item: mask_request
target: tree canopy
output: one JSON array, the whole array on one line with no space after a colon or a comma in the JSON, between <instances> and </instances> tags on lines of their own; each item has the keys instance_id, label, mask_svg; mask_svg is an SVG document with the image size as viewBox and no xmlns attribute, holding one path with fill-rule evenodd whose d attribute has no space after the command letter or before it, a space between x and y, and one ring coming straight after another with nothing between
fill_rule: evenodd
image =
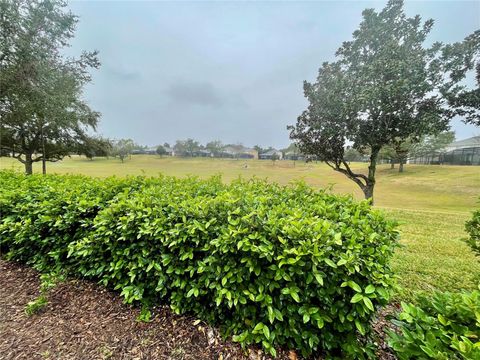
<instances>
[{"instance_id":1,"label":"tree canopy","mask_svg":"<svg viewBox=\"0 0 480 360\"><path fill-rule=\"evenodd\" d=\"M200 143L193 139L189 138L185 140L177 140L175 145L174 148L176 152L183 156L193 156L194 152L200 150Z\"/></svg>"},{"instance_id":2,"label":"tree canopy","mask_svg":"<svg viewBox=\"0 0 480 360\"><path fill-rule=\"evenodd\" d=\"M335 170L345 174L361 188L366 198L373 198L377 160L380 151L383 147L408 140L416 142L423 136L436 134L449 129L449 121L455 115L446 96L453 91L462 77L447 77L445 73L448 63L452 58L440 42L425 46L426 38L433 25L433 20L422 21L419 15L410 18L405 15L402 0L390 0L384 9L378 12L373 9L366 9L359 27L353 34L353 39L343 43L336 53L336 61L322 63L315 83L304 82L304 93L309 103L308 108L298 117L296 125L290 127L290 136L298 144L301 151L307 155L315 155ZM352 170L344 156L347 145L362 153L369 152L369 165L367 173ZM463 53L465 62L469 54Z\"/></svg>"},{"instance_id":3,"label":"tree canopy","mask_svg":"<svg viewBox=\"0 0 480 360\"><path fill-rule=\"evenodd\" d=\"M119 158L122 162L123 163L126 158L131 155L132 151L139 145L134 144L136 143L131 139L120 139L113 142L112 153L112 155Z\"/></svg>"}]
</instances>

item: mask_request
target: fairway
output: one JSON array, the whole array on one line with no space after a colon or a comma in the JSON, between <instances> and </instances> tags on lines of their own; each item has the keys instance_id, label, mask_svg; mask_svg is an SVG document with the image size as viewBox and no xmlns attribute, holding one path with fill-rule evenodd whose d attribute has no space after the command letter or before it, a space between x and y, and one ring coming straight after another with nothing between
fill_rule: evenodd
<instances>
[{"instance_id":1,"label":"fairway","mask_svg":"<svg viewBox=\"0 0 480 360\"><path fill-rule=\"evenodd\" d=\"M479 206L478 199L480 195L480 168L464 166L439 166L407 165L404 173L398 173L397 169L391 170L389 165L380 165L377 171L377 183L375 191L375 206L384 210L388 216L399 221L402 234L401 246L397 251L393 263L400 287L397 293L397 299L413 300L416 293L434 290L450 291L464 289L474 289L480 278L480 264L466 244L461 239L466 236L463 227L472 210ZM316 188L330 187L334 193L351 194L362 200L362 194L355 184L343 175L335 172L324 164L320 164L288 161L234 160L203 158L194 159L136 155L122 163L117 159L98 158L93 160L75 156L56 163L48 163L47 168L48 173L80 173L97 177L136 175L154 176L160 174L176 176L198 176L204 178L220 174L225 182L240 176L246 178L257 177L284 184L297 180L302 180ZM0 168L23 171L22 164L11 159L1 158ZM366 164L354 163L352 167L357 170L366 170ZM41 171L40 163L35 163L34 173Z\"/></svg>"}]
</instances>

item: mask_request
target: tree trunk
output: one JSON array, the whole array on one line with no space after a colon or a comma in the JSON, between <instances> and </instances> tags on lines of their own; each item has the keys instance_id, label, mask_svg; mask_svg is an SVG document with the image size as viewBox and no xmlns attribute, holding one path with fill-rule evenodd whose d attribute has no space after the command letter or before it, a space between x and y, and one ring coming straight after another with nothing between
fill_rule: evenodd
<instances>
[{"instance_id":1,"label":"tree trunk","mask_svg":"<svg viewBox=\"0 0 480 360\"><path fill-rule=\"evenodd\" d=\"M46 175L46 161L44 157L42 159L42 174L45 175Z\"/></svg>"},{"instance_id":2,"label":"tree trunk","mask_svg":"<svg viewBox=\"0 0 480 360\"><path fill-rule=\"evenodd\" d=\"M364 193L365 199L371 199L372 206L374 202L373 196L374 190L374 188L375 184L369 183L371 184L368 184L363 188L362 189Z\"/></svg>"},{"instance_id":3,"label":"tree trunk","mask_svg":"<svg viewBox=\"0 0 480 360\"><path fill-rule=\"evenodd\" d=\"M391 162L391 169L394 169L395 168L395 164L393 160Z\"/></svg>"},{"instance_id":4,"label":"tree trunk","mask_svg":"<svg viewBox=\"0 0 480 360\"><path fill-rule=\"evenodd\" d=\"M405 163L401 162L399 164L399 173L403 173L404 169L404 164Z\"/></svg>"},{"instance_id":5,"label":"tree trunk","mask_svg":"<svg viewBox=\"0 0 480 360\"><path fill-rule=\"evenodd\" d=\"M362 189L364 193L366 199L371 199L372 206L374 203L373 194L376 181L375 179L376 167L378 155L380 148L372 148L372 151L370 157L370 163L368 169L368 179L364 188Z\"/></svg>"},{"instance_id":6,"label":"tree trunk","mask_svg":"<svg viewBox=\"0 0 480 360\"><path fill-rule=\"evenodd\" d=\"M25 157L25 164L24 162L25 167L25 171L26 175L30 175L33 174L33 167L32 154L26 154Z\"/></svg>"}]
</instances>

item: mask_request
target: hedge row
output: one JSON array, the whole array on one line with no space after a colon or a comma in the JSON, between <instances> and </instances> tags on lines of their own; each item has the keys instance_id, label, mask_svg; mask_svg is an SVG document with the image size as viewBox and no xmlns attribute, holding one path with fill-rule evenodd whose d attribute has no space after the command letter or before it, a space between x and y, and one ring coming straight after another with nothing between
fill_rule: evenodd
<instances>
[{"instance_id":1,"label":"hedge row","mask_svg":"<svg viewBox=\"0 0 480 360\"><path fill-rule=\"evenodd\" d=\"M226 185L218 177L210 180L138 177L124 179L110 178L103 180L80 176L25 176L9 172L0 172L0 249L8 258L29 263L42 270L60 269L73 276L95 280L120 291L126 302L167 303L178 313L189 313L220 327L224 334L245 345L257 342L274 355L276 345L299 350L305 355L318 351L345 358L368 358L370 349L363 341L376 308L387 303L394 278L389 263L399 237L394 225L366 202L357 202L348 197L340 197L299 184L285 187L257 180L248 181L238 180Z\"/></svg>"},{"instance_id":2,"label":"hedge row","mask_svg":"<svg viewBox=\"0 0 480 360\"><path fill-rule=\"evenodd\" d=\"M432 359L447 360L480 359L480 290L470 292L450 293L435 292L427 297L419 297L417 305L402 303L403 311L399 313L393 322L397 327L399 333L389 332L388 344L394 349L399 360L425 360Z\"/></svg>"},{"instance_id":3,"label":"hedge row","mask_svg":"<svg viewBox=\"0 0 480 360\"><path fill-rule=\"evenodd\" d=\"M480 209L473 212L472 219L466 222L466 226L465 227L467 232L469 236L466 240L467 243L478 256L480 256Z\"/></svg>"}]
</instances>

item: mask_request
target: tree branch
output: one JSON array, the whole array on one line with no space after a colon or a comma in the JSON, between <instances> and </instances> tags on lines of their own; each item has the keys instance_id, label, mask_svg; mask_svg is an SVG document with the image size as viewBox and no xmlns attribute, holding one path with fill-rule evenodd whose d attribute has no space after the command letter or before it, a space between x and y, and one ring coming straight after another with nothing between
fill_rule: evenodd
<instances>
[{"instance_id":1,"label":"tree branch","mask_svg":"<svg viewBox=\"0 0 480 360\"><path fill-rule=\"evenodd\" d=\"M367 185L367 180L366 175L353 173L348 165L347 164L347 169L342 168L341 166L342 164L346 165L344 161L337 163L336 161L334 166L329 161L325 161L326 164L334 170L341 173L345 175L353 181L363 190ZM364 184L361 179L362 179L366 182Z\"/></svg>"}]
</instances>

